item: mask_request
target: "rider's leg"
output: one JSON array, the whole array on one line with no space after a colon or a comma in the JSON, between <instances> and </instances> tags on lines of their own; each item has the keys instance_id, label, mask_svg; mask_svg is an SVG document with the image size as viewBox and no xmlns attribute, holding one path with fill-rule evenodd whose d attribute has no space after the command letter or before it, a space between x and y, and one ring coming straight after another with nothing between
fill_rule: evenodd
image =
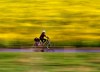
<instances>
[{"instance_id":1,"label":"rider's leg","mask_svg":"<svg viewBox=\"0 0 100 72\"><path fill-rule=\"evenodd\" d=\"M46 41L46 39L43 39L43 43L47 42Z\"/></svg>"},{"instance_id":2,"label":"rider's leg","mask_svg":"<svg viewBox=\"0 0 100 72\"><path fill-rule=\"evenodd\" d=\"M43 44L46 40L47 39L40 39Z\"/></svg>"},{"instance_id":3,"label":"rider's leg","mask_svg":"<svg viewBox=\"0 0 100 72\"><path fill-rule=\"evenodd\" d=\"M41 52L44 52L44 44L46 41L46 39L42 38L44 39L40 39L42 43L42 45L41 43L42 47Z\"/></svg>"}]
</instances>

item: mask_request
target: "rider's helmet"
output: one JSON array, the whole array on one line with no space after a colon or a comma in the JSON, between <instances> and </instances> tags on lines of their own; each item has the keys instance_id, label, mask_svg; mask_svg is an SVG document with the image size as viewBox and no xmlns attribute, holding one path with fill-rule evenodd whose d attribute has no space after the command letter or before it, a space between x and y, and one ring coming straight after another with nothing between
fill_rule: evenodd
<instances>
[{"instance_id":1,"label":"rider's helmet","mask_svg":"<svg viewBox=\"0 0 100 72\"><path fill-rule=\"evenodd\" d=\"M45 33L46 31L45 30L41 31Z\"/></svg>"}]
</instances>

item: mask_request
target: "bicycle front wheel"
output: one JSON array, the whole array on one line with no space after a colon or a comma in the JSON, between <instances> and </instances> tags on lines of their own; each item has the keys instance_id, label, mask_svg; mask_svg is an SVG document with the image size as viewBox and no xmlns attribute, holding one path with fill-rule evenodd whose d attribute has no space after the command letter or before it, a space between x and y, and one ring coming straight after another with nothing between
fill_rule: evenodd
<instances>
[{"instance_id":1,"label":"bicycle front wheel","mask_svg":"<svg viewBox=\"0 0 100 72\"><path fill-rule=\"evenodd\" d=\"M47 52L54 52L54 49L47 48L46 51Z\"/></svg>"}]
</instances>

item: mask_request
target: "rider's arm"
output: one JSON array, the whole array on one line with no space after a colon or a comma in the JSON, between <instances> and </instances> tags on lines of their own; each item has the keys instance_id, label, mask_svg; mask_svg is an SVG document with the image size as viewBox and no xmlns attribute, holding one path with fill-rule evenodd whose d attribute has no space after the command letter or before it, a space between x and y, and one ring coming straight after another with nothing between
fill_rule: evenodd
<instances>
[{"instance_id":1,"label":"rider's arm","mask_svg":"<svg viewBox=\"0 0 100 72\"><path fill-rule=\"evenodd\" d=\"M48 40L49 38L49 37L45 35L44 35Z\"/></svg>"},{"instance_id":2,"label":"rider's arm","mask_svg":"<svg viewBox=\"0 0 100 72\"><path fill-rule=\"evenodd\" d=\"M48 36L44 36L48 39L50 38Z\"/></svg>"}]
</instances>

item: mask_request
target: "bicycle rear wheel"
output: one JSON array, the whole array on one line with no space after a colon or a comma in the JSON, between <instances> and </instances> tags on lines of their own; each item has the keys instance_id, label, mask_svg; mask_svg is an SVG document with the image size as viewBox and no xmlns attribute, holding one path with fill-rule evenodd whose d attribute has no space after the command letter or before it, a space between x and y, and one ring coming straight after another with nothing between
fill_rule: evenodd
<instances>
[{"instance_id":1,"label":"bicycle rear wheel","mask_svg":"<svg viewBox=\"0 0 100 72\"><path fill-rule=\"evenodd\" d=\"M35 42L33 48L34 46L34 52L42 52L42 47L39 42Z\"/></svg>"}]
</instances>

